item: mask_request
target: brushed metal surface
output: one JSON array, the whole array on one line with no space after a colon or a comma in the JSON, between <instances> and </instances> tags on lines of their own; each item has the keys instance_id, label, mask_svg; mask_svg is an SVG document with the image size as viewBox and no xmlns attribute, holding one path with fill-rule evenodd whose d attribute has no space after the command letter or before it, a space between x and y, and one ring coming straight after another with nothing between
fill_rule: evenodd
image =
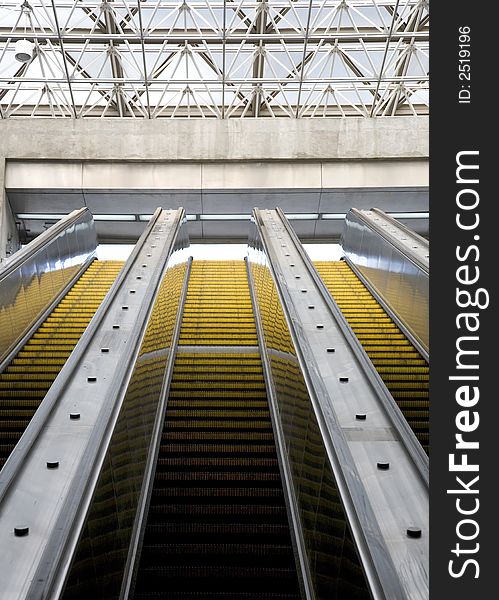
<instances>
[{"instance_id":1,"label":"brushed metal surface","mask_svg":"<svg viewBox=\"0 0 499 600\"><path fill-rule=\"evenodd\" d=\"M48 306L54 301L73 278L84 263L92 257L96 248L97 240L92 216L89 210L84 208L72 212L51 227L38 238L13 255L0 269L0 364L38 320Z\"/></svg>"},{"instance_id":2,"label":"brushed metal surface","mask_svg":"<svg viewBox=\"0 0 499 600\"><path fill-rule=\"evenodd\" d=\"M346 258L374 294L428 361L429 358L429 245L427 241L378 209L363 211L352 209L347 215L341 241Z\"/></svg>"},{"instance_id":3,"label":"brushed metal surface","mask_svg":"<svg viewBox=\"0 0 499 600\"><path fill-rule=\"evenodd\" d=\"M183 219L183 210L165 211L159 209L62 370L58 376L0 474L0 549L3 559L0 563L0 597L10 600L29 597L58 597L62 590L113 433L151 309L151 303L173 248L178 229ZM29 526L29 536L14 538L14 529L21 521ZM59 469L46 469L46 460L60 460ZM70 419L70 413L80 413L80 419ZM109 348L109 352L101 353L102 347Z\"/></svg>"},{"instance_id":4,"label":"brushed metal surface","mask_svg":"<svg viewBox=\"0 0 499 600\"><path fill-rule=\"evenodd\" d=\"M401 428L393 405L386 402L360 360L326 300L325 293L320 287L297 244L296 236L290 234L277 210L255 210L255 219L259 237L250 254L250 261L270 269L283 309L309 395L309 402L320 428L327 457L370 588L372 597L396 600L427 600L429 592L428 501L427 464L413 452L414 446L406 442L407 431ZM423 533L419 540L407 537L407 527L419 526ZM389 470L381 470L376 466L379 461L390 462ZM361 422L356 419L356 413L366 413L367 419ZM284 428L291 417L283 412ZM294 481L300 500L299 479ZM293 439L288 439L289 448L293 447Z\"/></svg>"}]
</instances>

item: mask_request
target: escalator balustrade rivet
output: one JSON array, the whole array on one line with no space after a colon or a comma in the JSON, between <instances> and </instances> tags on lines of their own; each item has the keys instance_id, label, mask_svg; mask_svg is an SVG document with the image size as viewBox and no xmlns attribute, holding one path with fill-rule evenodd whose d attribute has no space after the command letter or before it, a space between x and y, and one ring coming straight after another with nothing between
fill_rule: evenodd
<instances>
[{"instance_id":1,"label":"escalator balustrade rivet","mask_svg":"<svg viewBox=\"0 0 499 600\"><path fill-rule=\"evenodd\" d=\"M386 461L378 461L377 464L377 468L380 470L388 470L390 466L390 463Z\"/></svg>"},{"instance_id":2,"label":"escalator balustrade rivet","mask_svg":"<svg viewBox=\"0 0 499 600\"><path fill-rule=\"evenodd\" d=\"M22 527L15 527L14 530L14 535L18 537L20 537L27 536L29 533L29 527L25 526L20 526Z\"/></svg>"},{"instance_id":3,"label":"escalator balustrade rivet","mask_svg":"<svg viewBox=\"0 0 499 600\"><path fill-rule=\"evenodd\" d=\"M323 329L324 327L324 325L322 324L317 324L316 327L318 329Z\"/></svg>"},{"instance_id":4,"label":"escalator balustrade rivet","mask_svg":"<svg viewBox=\"0 0 499 600\"><path fill-rule=\"evenodd\" d=\"M69 414L70 419L72 420L76 420L80 419L80 413L74 412L73 412Z\"/></svg>"},{"instance_id":5,"label":"escalator balustrade rivet","mask_svg":"<svg viewBox=\"0 0 499 600\"><path fill-rule=\"evenodd\" d=\"M333 353L335 352L335 348L331 347L330 347L326 349L327 353Z\"/></svg>"},{"instance_id":6,"label":"escalator balustrade rivet","mask_svg":"<svg viewBox=\"0 0 499 600\"><path fill-rule=\"evenodd\" d=\"M102 349L101 347L101 352L104 353L109 353L109 348L107 347L103 347Z\"/></svg>"},{"instance_id":7,"label":"escalator balustrade rivet","mask_svg":"<svg viewBox=\"0 0 499 600\"><path fill-rule=\"evenodd\" d=\"M87 378L87 382L95 382L97 381L97 377L93 376L88 376Z\"/></svg>"},{"instance_id":8,"label":"escalator balustrade rivet","mask_svg":"<svg viewBox=\"0 0 499 600\"><path fill-rule=\"evenodd\" d=\"M118 329L121 327L117 324L114 324L113 327L113 329Z\"/></svg>"},{"instance_id":9,"label":"escalator balustrade rivet","mask_svg":"<svg viewBox=\"0 0 499 600\"><path fill-rule=\"evenodd\" d=\"M47 469L57 469L59 466L59 461L47 461L46 464Z\"/></svg>"},{"instance_id":10,"label":"escalator balustrade rivet","mask_svg":"<svg viewBox=\"0 0 499 600\"><path fill-rule=\"evenodd\" d=\"M357 413L355 416L356 420L366 420L367 417L366 413Z\"/></svg>"},{"instance_id":11,"label":"escalator balustrade rivet","mask_svg":"<svg viewBox=\"0 0 499 600\"><path fill-rule=\"evenodd\" d=\"M408 527L406 533L407 531L407 536L413 538L421 538L422 534L422 532L420 528L414 527Z\"/></svg>"},{"instance_id":12,"label":"escalator balustrade rivet","mask_svg":"<svg viewBox=\"0 0 499 600\"><path fill-rule=\"evenodd\" d=\"M339 381L343 383L345 383L349 381L349 378L347 377L339 377Z\"/></svg>"}]
</instances>

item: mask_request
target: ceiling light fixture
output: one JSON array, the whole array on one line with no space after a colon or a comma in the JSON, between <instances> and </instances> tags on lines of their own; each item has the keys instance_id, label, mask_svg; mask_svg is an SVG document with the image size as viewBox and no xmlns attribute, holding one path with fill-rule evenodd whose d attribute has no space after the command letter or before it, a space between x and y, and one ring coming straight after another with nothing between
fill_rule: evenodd
<instances>
[{"instance_id":1,"label":"ceiling light fixture","mask_svg":"<svg viewBox=\"0 0 499 600\"><path fill-rule=\"evenodd\" d=\"M312 220L320 218L318 213L292 213L290 214L286 214L287 219L290 220Z\"/></svg>"},{"instance_id":2,"label":"ceiling light fixture","mask_svg":"<svg viewBox=\"0 0 499 600\"><path fill-rule=\"evenodd\" d=\"M17 213L16 216L18 219L25 220L43 220L45 221L54 220L54 221L62 219L66 215L62 214L57 214L35 213Z\"/></svg>"},{"instance_id":3,"label":"ceiling light fixture","mask_svg":"<svg viewBox=\"0 0 499 600\"><path fill-rule=\"evenodd\" d=\"M136 217L135 214L94 214L93 217L94 221L125 221L127 222L136 221Z\"/></svg>"},{"instance_id":4,"label":"ceiling light fixture","mask_svg":"<svg viewBox=\"0 0 499 600\"><path fill-rule=\"evenodd\" d=\"M34 44L30 41L26 39L21 39L16 41L15 46L15 58L18 62L25 63L30 62L33 57L34 49ZM22 12L25 18L24 33L25 37L28 24L31 24L31 14L32 8L27 1L24 1L21 7Z\"/></svg>"},{"instance_id":5,"label":"ceiling light fixture","mask_svg":"<svg viewBox=\"0 0 499 600\"><path fill-rule=\"evenodd\" d=\"M200 220L208 221L231 220L239 221L240 220L251 220L251 215L247 214L200 214Z\"/></svg>"},{"instance_id":6,"label":"ceiling light fixture","mask_svg":"<svg viewBox=\"0 0 499 600\"><path fill-rule=\"evenodd\" d=\"M345 213L323 213L321 216L322 219L329 220L341 220L345 219L346 215Z\"/></svg>"},{"instance_id":7,"label":"ceiling light fixture","mask_svg":"<svg viewBox=\"0 0 499 600\"><path fill-rule=\"evenodd\" d=\"M393 218L398 219L429 219L429 212L388 212L387 214Z\"/></svg>"}]
</instances>

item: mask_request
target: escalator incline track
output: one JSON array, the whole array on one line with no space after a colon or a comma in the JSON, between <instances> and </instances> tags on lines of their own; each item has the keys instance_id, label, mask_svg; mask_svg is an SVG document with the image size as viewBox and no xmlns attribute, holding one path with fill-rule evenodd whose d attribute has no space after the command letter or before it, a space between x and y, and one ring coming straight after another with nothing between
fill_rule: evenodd
<instances>
[{"instance_id":1,"label":"escalator incline track","mask_svg":"<svg viewBox=\"0 0 499 600\"><path fill-rule=\"evenodd\" d=\"M0 469L3 466L53 382L62 368L117 276L123 264L121 261L102 261L94 260L6 368L0 375Z\"/></svg>"},{"instance_id":2,"label":"escalator incline track","mask_svg":"<svg viewBox=\"0 0 499 600\"><path fill-rule=\"evenodd\" d=\"M135 600L155 598L180 599L288 600L300 598L286 510L257 340L244 261L196 262L192 265L178 348L168 402L134 595Z\"/></svg>"}]
</instances>

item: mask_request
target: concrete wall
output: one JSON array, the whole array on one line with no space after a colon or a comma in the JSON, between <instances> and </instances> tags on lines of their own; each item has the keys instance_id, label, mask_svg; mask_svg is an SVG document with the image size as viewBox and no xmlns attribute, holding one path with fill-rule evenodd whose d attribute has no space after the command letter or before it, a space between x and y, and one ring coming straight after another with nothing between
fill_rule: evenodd
<instances>
[{"instance_id":1,"label":"concrete wall","mask_svg":"<svg viewBox=\"0 0 499 600\"><path fill-rule=\"evenodd\" d=\"M201 194L203 190L219 194L210 198L218 205L220 194L239 190L284 190L313 190L370 188L416 187L420 190L427 185L428 137L428 117L394 117L371 119L360 118L332 119L150 120L128 119L13 119L0 121L0 213L2 220L0 230L0 256L6 255L7 235L13 235L4 192L6 186L12 193L12 201L23 193L40 193L50 203L49 196L57 191L75 193L80 207L85 202L85 193L96 192L102 199L105 189L115 194L120 192L186 190ZM226 206L217 211L212 208L208 212L228 212ZM140 204L140 195L130 200Z\"/></svg>"},{"instance_id":2,"label":"concrete wall","mask_svg":"<svg viewBox=\"0 0 499 600\"><path fill-rule=\"evenodd\" d=\"M5 177L5 160L0 159L0 263L19 249L19 238L11 208L6 196L5 186L3 184Z\"/></svg>"}]
</instances>

